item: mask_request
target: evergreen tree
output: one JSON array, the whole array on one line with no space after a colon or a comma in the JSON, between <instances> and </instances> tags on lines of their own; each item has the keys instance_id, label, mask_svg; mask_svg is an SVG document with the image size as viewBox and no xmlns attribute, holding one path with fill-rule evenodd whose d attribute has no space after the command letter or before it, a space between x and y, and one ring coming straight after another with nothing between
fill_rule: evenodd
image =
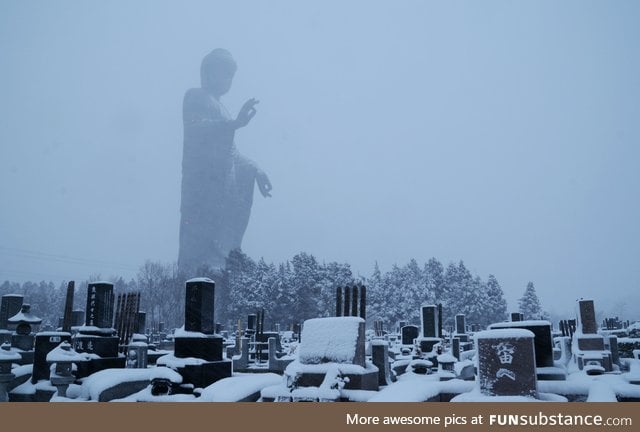
<instances>
[{"instance_id":1,"label":"evergreen tree","mask_svg":"<svg viewBox=\"0 0 640 432\"><path fill-rule=\"evenodd\" d=\"M533 282L529 282L526 288L522 298L519 299L519 311L524 314L524 319L540 319L542 315L542 311L539 300L536 293Z\"/></svg>"},{"instance_id":2,"label":"evergreen tree","mask_svg":"<svg viewBox=\"0 0 640 432\"><path fill-rule=\"evenodd\" d=\"M487 281L487 305L486 309L489 322L488 324L492 323L501 322L505 320L507 316L507 303L504 297L503 291L500 285L494 275L490 274Z\"/></svg>"},{"instance_id":3,"label":"evergreen tree","mask_svg":"<svg viewBox=\"0 0 640 432\"><path fill-rule=\"evenodd\" d=\"M388 297L384 288L383 278L377 260L374 265L374 269L371 277L366 280L367 290L367 316L373 320L382 320L391 324L393 323L386 321L388 318L385 313Z\"/></svg>"},{"instance_id":4,"label":"evergreen tree","mask_svg":"<svg viewBox=\"0 0 640 432\"><path fill-rule=\"evenodd\" d=\"M443 298L444 282L444 266L435 258L431 258L425 265L423 271L426 281L429 294L429 302L436 304L441 302Z\"/></svg>"},{"instance_id":5,"label":"evergreen tree","mask_svg":"<svg viewBox=\"0 0 640 432\"><path fill-rule=\"evenodd\" d=\"M320 267L314 256L306 253L299 253L293 257L292 261L293 273L293 289L296 301L291 304L293 313L298 320L303 321L307 319L317 317L320 311L317 299L320 299L321 289L320 278L321 280Z\"/></svg>"}]
</instances>

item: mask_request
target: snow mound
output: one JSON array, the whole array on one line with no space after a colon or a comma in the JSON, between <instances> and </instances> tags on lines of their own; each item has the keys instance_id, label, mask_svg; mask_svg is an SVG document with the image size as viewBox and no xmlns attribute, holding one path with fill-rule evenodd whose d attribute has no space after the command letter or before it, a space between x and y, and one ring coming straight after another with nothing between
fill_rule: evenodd
<instances>
[{"instance_id":1,"label":"snow mound","mask_svg":"<svg viewBox=\"0 0 640 432\"><path fill-rule=\"evenodd\" d=\"M316 364L328 362L345 363L352 363L356 353L356 346L358 338L360 325L364 323L364 319L357 317L331 317L327 318L318 318L305 321L301 337L302 342L299 349L299 359L302 364Z\"/></svg>"}]
</instances>

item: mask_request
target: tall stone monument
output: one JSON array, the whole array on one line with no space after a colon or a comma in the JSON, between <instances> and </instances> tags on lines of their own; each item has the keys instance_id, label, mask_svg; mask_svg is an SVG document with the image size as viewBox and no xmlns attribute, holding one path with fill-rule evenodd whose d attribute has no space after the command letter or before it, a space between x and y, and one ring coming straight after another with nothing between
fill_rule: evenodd
<instances>
[{"instance_id":1,"label":"tall stone monument","mask_svg":"<svg viewBox=\"0 0 640 432\"><path fill-rule=\"evenodd\" d=\"M204 266L220 269L224 267L226 258L230 251L241 247L242 239L248 224L253 200L255 183L264 197L269 197L272 186L267 176L256 164L239 153L235 143L235 132L249 123L255 114L258 101L252 98L245 102L234 120L221 102L221 98L230 88L237 66L231 54L223 49L215 49L204 58L201 65L201 87L189 89L185 95L183 105L184 138L182 168L181 215L178 263L180 270L187 274L192 273Z\"/></svg>"}]
</instances>

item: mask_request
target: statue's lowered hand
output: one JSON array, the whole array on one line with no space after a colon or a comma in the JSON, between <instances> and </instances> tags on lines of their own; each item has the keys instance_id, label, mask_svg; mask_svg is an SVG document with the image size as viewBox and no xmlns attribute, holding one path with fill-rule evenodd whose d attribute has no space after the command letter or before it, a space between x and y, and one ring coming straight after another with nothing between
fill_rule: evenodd
<instances>
[{"instance_id":1,"label":"statue's lowered hand","mask_svg":"<svg viewBox=\"0 0 640 432\"><path fill-rule=\"evenodd\" d=\"M272 190L272 186L268 177L263 171L258 171L256 177L256 181L259 189L264 198L271 197L270 191Z\"/></svg>"},{"instance_id":2,"label":"statue's lowered hand","mask_svg":"<svg viewBox=\"0 0 640 432\"><path fill-rule=\"evenodd\" d=\"M235 125L236 129L246 126L249 122L256 114L256 109L253 107L260 102L254 98L247 100L240 110L235 121Z\"/></svg>"}]
</instances>

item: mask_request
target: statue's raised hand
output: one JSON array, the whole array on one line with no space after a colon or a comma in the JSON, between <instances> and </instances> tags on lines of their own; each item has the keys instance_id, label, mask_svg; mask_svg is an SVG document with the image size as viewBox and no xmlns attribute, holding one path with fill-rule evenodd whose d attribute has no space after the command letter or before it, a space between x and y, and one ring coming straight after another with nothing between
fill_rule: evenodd
<instances>
[{"instance_id":1,"label":"statue's raised hand","mask_svg":"<svg viewBox=\"0 0 640 432\"><path fill-rule=\"evenodd\" d=\"M235 125L236 129L246 126L256 113L254 106L260 102L254 98L252 98L246 101L240 110L235 121Z\"/></svg>"},{"instance_id":2,"label":"statue's raised hand","mask_svg":"<svg viewBox=\"0 0 640 432\"><path fill-rule=\"evenodd\" d=\"M270 191L272 190L272 186L268 177L262 170L258 170L256 177L256 182L261 193L265 197L271 197Z\"/></svg>"}]
</instances>

